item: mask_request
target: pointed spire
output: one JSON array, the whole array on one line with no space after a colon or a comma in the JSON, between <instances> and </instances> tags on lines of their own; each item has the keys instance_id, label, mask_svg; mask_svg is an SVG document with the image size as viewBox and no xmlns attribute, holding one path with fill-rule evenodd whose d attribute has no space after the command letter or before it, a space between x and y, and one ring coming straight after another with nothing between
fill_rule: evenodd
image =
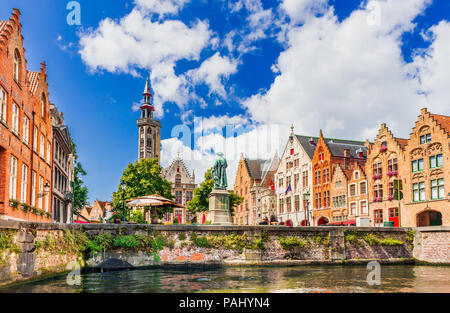
<instances>
[{"instance_id":1,"label":"pointed spire","mask_svg":"<svg viewBox=\"0 0 450 313\"><path fill-rule=\"evenodd\" d=\"M149 73L147 76L146 83L144 91L144 95L151 95L150 85L149 80Z\"/></svg>"}]
</instances>

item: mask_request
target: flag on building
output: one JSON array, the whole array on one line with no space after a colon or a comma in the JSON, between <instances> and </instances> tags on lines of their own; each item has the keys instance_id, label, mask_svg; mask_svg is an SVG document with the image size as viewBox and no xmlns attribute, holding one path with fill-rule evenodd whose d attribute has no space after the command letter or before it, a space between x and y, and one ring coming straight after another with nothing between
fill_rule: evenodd
<instances>
[{"instance_id":1,"label":"flag on building","mask_svg":"<svg viewBox=\"0 0 450 313\"><path fill-rule=\"evenodd\" d=\"M275 185L272 178L270 185L271 186L271 190L275 190Z\"/></svg>"},{"instance_id":2,"label":"flag on building","mask_svg":"<svg viewBox=\"0 0 450 313\"><path fill-rule=\"evenodd\" d=\"M287 193L290 192L292 191L291 184L289 184L287 189L286 190L285 195L289 194Z\"/></svg>"}]
</instances>

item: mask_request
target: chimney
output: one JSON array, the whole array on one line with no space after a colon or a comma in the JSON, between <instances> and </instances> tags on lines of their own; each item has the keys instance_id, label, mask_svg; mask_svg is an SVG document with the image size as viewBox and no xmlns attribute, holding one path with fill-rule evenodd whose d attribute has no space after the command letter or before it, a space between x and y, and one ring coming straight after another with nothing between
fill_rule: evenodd
<instances>
[{"instance_id":1,"label":"chimney","mask_svg":"<svg viewBox=\"0 0 450 313\"><path fill-rule=\"evenodd\" d=\"M428 113L427 108L422 108L421 111L422 116L423 114Z\"/></svg>"}]
</instances>

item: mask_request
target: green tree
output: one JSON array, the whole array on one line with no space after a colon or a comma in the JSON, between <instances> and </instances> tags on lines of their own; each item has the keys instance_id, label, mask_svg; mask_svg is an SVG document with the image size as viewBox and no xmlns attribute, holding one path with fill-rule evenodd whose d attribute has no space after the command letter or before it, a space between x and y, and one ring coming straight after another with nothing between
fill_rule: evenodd
<instances>
[{"instance_id":1,"label":"green tree","mask_svg":"<svg viewBox=\"0 0 450 313\"><path fill-rule=\"evenodd\" d=\"M123 207L123 199L126 200L138 197L156 194L160 195L168 199L172 200L173 196L171 192L171 183L164 179L161 175L162 168L159 165L157 158L153 159L146 158L140 161L136 161L134 164L130 163L123 172L121 180L127 185L124 191L121 189L120 182L116 192L113 195L113 206L115 209L115 213L114 218L121 218ZM161 217L168 212L173 212L173 208L165 208L157 207L156 212L159 217Z\"/></svg>"},{"instance_id":2,"label":"green tree","mask_svg":"<svg viewBox=\"0 0 450 313\"><path fill-rule=\"evenodd\" d=\"M187 208L194 214L200 212L204 212L209 210L209 195L213 189L214 183L212 176L212 167L204 174L204 180L199 187L194 188L194 196L192 200L187 203ZM233 216L234 213L234 208L242 203L243 198L233 192L230 192L230 199L229 197L230 205L230 211Z\"/></svg>"},{"instance_id":3,"label":"green tree","mask_svg":"<svg viewBox=\"0 0 450 313\"><path fill-rule=\"evenodd\" d=\"M81 211L83 207L87 205L88 193L88 189L83 180L82 177L87 175L87 173L82 166L82 165L78 160L78 156L76 148L76 145L71 137L72 152L74 159L74 172L73 183L74 181L73 191L74 205L75 211Z\"/></svg>"}]
</instances>

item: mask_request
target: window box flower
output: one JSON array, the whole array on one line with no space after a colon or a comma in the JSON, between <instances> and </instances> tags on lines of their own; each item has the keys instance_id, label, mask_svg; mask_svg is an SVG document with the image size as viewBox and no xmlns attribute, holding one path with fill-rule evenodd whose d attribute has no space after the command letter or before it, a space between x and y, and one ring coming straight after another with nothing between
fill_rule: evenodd
<instances>
[{"instance_id":1,"label":"window box flower","mask_svg":"<svg viewBox=\"0 0 450 313\"><path fill-rule=\"evenodd\" d=\"M25 203L21 203L20 206L21 206L21 210L25 211L23 212L28 212L30 211L30 207L29 205Z\"/></svg>"},{"instance_id":2,"label":"window box flower","mask_svg":"<svg viewBox=\"0 0 450 313\"><path fill-rule=\"evenodd\" d=\"M374 198L373 202L380 202L383 200L380 198Z\"/></svg>"},{"instance_id":3,"label":"window box flower","mask_svg":"<svg viewBox=\"0 0 450 313\"><path fill-rule=\"evenodd\" d=\"M390 171L386 174L390 177L393 176L397 176L398 175L398 171L396 170L392 171Z\"/></svg>"},{"instance_id":4,"label":"window box flower","mask_svg":"<svg viewBox=\"0 0 450 313\"><path fill-rule=\"evenodd\" d=\"M10 199L9 202L9 206L10 206L15 210L17 210L19 206L20 202L14 199Z\"/></svg>"},{"instance_id":5,"label":"window box flower","mask_svg":"<svg viewBox=\"0 0 450 313\"><path fill-rule=\"evenodd\" d=\"M383 176L381 174L377 174L373 176L373 179L376 180L381 178Z\"/></svg>"},{"instance_id":6,"label":"window box flower","mask_svg":"<svg viewBox=\"0 0 450 313\"><path fill-rule=\"evenodd\" d=\"M380 152L384 152L387 151L387 146L383 146L380 148Z\"/></svg>"},{"instance_id":7,"label":"window box flower","mask_svg":"<svg viewBox=\"0 0 450 313\"><path fill-rule=\"evenodd\" d=\"M394 197L393 195L389 195L387 198L387 200L391 201L395 198Z\"/></svg>"}]
</instances>

